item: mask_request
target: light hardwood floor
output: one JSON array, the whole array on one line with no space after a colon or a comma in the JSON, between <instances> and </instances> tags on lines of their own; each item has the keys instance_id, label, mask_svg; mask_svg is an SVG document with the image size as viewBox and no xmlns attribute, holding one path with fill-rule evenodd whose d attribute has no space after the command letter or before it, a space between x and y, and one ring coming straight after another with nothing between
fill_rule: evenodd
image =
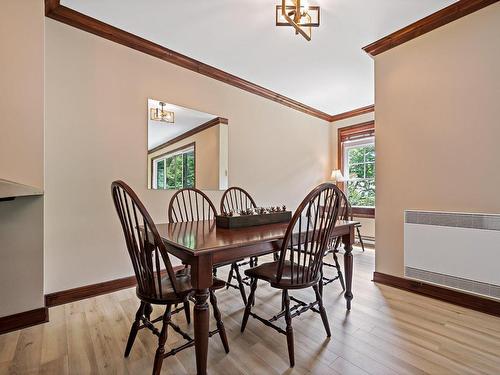
<instances>
[{"instance_id":1,"label":"light hardwood floor","mask_svg":"<svg viewBox=\"0 0 500 375\"><path fill-rule=\"evenodd\" d=\"M294 320L296 355L296 367L289 369L285 337L250 317L245 334L239 333L243 307L238 291L232 289L217 293L230 344L230 353L226 356L217 335L209 340L209 370L211 374L374 374L381 375L414 374L500 374L500 319L446 303L376 284L370 281L374 267L374 252L368 249L364 254L354 249L354 296L352 312L346 313L344 300L338 283L325 288L325 299L333 337L326 339L320 316L312 312L307 312ZM51 322L0 336L0 374L147 374L151 372L157 342L155 337L145 330L140 331L129 358L122 358L130 326L138 305L133 288L122 291L49 309ZM164 361L162 374L195 374L194 349L190 348ZM256 312L271 315L280 308L280 293L261 282L257 290ZM168 344L174 344L182 339L170 329ZM295 294L305 299L313 297L312 289ZM189 330L183 315L179 314L173 319Z\"/></svg>"}]
</instances>

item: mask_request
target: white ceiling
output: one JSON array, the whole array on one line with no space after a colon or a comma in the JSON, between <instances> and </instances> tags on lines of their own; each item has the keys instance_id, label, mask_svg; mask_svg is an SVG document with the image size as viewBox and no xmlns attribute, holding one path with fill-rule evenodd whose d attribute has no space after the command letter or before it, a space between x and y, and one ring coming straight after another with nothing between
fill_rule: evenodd
<instances>
[{"instance_id":1,"label":"white ceiling","mask_svg":"<svg viewBox=\"0 0 500 375\"><path fill-rule=\"evenodd\" d=\"M449 0L309 0L309 5L321 5L321 26L313 29L312 41L308 42L300 36L296 36L291 27L275 27L275 6L281 0L62 0L61 4L147 39L173 50L233 74L330 114L336 114L374 103L374 74L373 60L360 48L381 38L454 2Z\"/></svg>"},{"instance_id":2,"label":"white ceiling","mask_svg":"<svg viewBox=\"0 0 500 375\"><path fill-rule=\"evenodd\" d=\"M160 108L158 100L148 99L148 150L150 150L161 144L166 142L196 127L219 116L217 116L210 114L167 103L164 107L164 110L174 112L174 123L168 123L156 121L153 121L149 118L150 108Z\"/></svg>"}]
</instances>

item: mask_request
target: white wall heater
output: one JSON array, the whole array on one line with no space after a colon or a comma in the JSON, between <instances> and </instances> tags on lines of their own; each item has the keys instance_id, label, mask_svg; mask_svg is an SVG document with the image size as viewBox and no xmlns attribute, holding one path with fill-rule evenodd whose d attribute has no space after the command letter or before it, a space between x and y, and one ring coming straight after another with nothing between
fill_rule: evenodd
<instances>
[{"instance_id":1,"label":"white wall heater","mask_svg":"<svg viewBox=\"0 0 500 375\"><path fill-rule=\"evenodd\" d=\"M486 296L491 298L500 299L500 215L441 212L406 210L404 226L404 261L406 277Z\"/></svg>"}]
</instances>

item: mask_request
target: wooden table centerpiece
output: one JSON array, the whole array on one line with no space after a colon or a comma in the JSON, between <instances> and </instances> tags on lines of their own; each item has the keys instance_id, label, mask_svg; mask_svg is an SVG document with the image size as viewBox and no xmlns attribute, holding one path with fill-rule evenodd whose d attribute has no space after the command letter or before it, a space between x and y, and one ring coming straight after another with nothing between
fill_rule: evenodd
<instances>
[{"instance_id":1,"label":"wooden table centerpiece","mask_svg":"<svg viewBox=\"0 0 500 375\"><path fill-rule=\"evenodd\" d=\"M229 229L240 228L277 223L288 222L291 220L292 212L286 210L286 206L275 206L267 208L261 207L248 209L237 212L231 211L225 214L216 215L216 223L217 227Z\"/></svg>"}]
</instances>

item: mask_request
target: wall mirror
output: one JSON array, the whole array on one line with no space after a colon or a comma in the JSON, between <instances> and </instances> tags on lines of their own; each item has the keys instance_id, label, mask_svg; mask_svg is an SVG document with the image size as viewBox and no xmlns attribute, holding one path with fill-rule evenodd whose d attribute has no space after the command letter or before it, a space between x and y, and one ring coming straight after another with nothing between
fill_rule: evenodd
<instances>
[{"instance_id":1,"label":"wall mirror","mask_svg":"<svg viewBox=\"0 0 500 375\"><path fill-rule=\"evenodd\" d=\"M171 190L193 187L203 190L226 190L228 185L228 120L221 117L153 99L148 99L148 189Z\"/></svg>"}]
</instances>

